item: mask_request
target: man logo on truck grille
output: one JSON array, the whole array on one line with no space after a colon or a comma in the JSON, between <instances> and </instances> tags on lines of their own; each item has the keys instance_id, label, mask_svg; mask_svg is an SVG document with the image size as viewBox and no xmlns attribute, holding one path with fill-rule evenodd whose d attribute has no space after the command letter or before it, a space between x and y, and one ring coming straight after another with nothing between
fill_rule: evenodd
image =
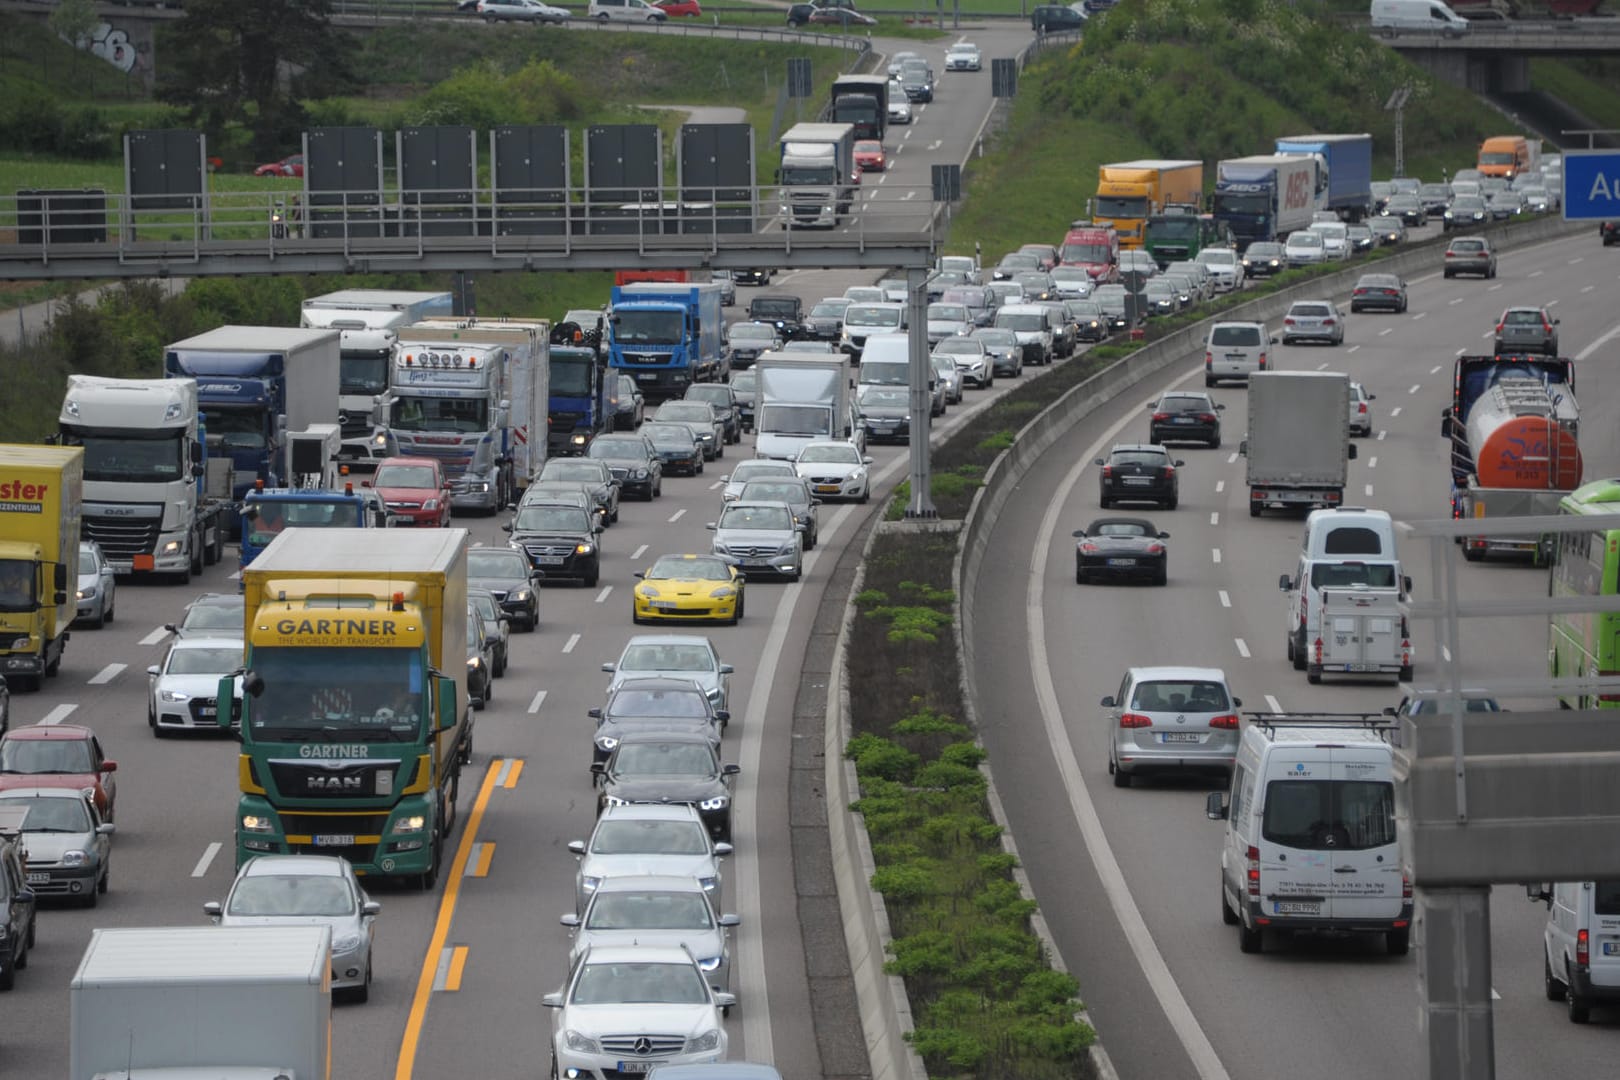
<instances>
[{"instance_id":1,"label":"man logo on truck grille","mask_svg":"<svg viewBox=\"0 0 1620 1080\"><path fill-rule=\"evenodd\" d=\"M356 792L363 791L363 776L321 776L315 775L306 778L306 788L313 791Z\"/></svg>"}]
</instances>

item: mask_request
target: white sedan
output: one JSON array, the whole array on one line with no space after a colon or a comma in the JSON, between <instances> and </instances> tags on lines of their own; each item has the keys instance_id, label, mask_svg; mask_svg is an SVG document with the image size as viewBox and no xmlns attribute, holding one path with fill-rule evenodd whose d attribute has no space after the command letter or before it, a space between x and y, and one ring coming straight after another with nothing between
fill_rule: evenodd
<instances>
[{"instance_id":1,"label":"white sedan","mask_svg":"<svg viewBox=\"0 0 1620 1080\"><path fill-rule=\"evenodd\" d=\"M813 494L820 499L838 498L865 503L870 496L870 478L868 470L874 459L864 455L860 447L849 441L817 441L808 443L800 450L794 464L796 472L809 483Z\"/></svg>"},{"instance_id":2,"label":"white sedan","mask_svg":"<svg viewBox=\"0 0 1620 1080\"><path fill-rule=\"evenodd\" d=\"M897 97L892 83L891 86L888 105L888 118L890 123L897 124L910 124L912 120L912 107L901 90Z\"/></svg>"},{"instance_id":3,"label":"white sedan","mask_svg":"<svg viewBox=\"0 0 1620 1080\"><path fill-rule=\"evenodd\" d=\"M1244 281L1244 268L1236 252L1229 248L1207 248L1199 252L1196 260L1208 269L1218 291L1229 292L1242 288Z\"/></svg>"},{"instance_id":4,"label":"white sedan","mask_svg":"<svg viewBox=\"0 0 1620 1080\"><path fill-rule=\"evenodd\" d=\"M980 71L982 67L981 53L977 45L965 42L951 45L946 54L945 65L946 71Z\"/></svg>"},{"instance_id":5,"label":"white sedan","mask_svg":"<svg viewBox=\"0 0 1620 1080\"><path fill-rule=\"evenodd\" d=\"M148 721L155 735L161 737L173 729L218 731L217 712L217 693L220 679L242 668L243 662L243 644L240 639L218 638L183 638L174 642L162 663L148 668L149 682ZM240 696L240 679L238 675L236 694Z\"/></svg>"}]
</instances>

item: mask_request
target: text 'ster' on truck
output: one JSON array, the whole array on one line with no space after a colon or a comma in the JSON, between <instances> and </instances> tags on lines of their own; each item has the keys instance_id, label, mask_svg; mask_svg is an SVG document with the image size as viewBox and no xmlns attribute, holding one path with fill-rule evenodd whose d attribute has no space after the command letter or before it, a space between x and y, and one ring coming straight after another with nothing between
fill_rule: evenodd
<instances>
[{"instance_id":1,"label":"text 'ster' on truck","mask_svg":"<svg viewBox=\"0 0 1620 1080\"><path fill-rule=\"evenodd\" d=\"M0 672L12 687L38 690L44 677L57 674L68 637L68 627L75 616L82 492L83 452L76 448L0 444Z\"/></svg>"}]
</instances>

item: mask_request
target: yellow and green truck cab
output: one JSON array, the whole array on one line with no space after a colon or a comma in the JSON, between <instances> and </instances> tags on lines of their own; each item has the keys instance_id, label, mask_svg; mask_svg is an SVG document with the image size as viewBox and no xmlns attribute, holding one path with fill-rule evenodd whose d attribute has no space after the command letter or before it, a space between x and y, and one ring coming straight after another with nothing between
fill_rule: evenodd
<instances>
[{"instance_id":1,"label":"yellow and green truck cab","mask_svg":"<svg viewBox=\"0 0 1620 1080\"><path fill-rule=\"evenodd\" d=\"M467 532L463 530L287 529L243 571L246 655L243 673L220 680L220 726L238 729L240 798L235 826L237 864L262 852L344 855L360 874L416 878L425 888L435 884L444 855L443 842L455 822L461 768L471 757L473 723L466 690Z\"/></svg>"},{"instance_id":2,"label":"yellow and green truck cab","mask_svg":"<svg viewBox=\"0 0 1620 1080\"><path fill-rule=\"evenodd\" d=\"M24 445L0 445L0 672L12 687L38 689L44 677L56 675L77 607L76 594L82 505L83 449Z\"/></svg>"}]
</instances>

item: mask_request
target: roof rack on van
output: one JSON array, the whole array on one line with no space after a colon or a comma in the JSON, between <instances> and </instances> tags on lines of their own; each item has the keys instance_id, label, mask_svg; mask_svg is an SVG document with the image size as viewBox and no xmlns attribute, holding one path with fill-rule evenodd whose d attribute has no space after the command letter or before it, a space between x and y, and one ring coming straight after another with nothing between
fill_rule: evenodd
<instances>
[{"instance_id":1,"label":"roof rack on van","mask_svg":"<svg viewBox=\"0 0 1620 1080\"><path fill-rule=\"evenodd\" d=\"M1247 713L1251 723L1270 731L1278 727L1355 728L1384 733L1398 730L1399 721L1383 713L1299 713L1251 711Z\"/></svg>"}]
</instances>

